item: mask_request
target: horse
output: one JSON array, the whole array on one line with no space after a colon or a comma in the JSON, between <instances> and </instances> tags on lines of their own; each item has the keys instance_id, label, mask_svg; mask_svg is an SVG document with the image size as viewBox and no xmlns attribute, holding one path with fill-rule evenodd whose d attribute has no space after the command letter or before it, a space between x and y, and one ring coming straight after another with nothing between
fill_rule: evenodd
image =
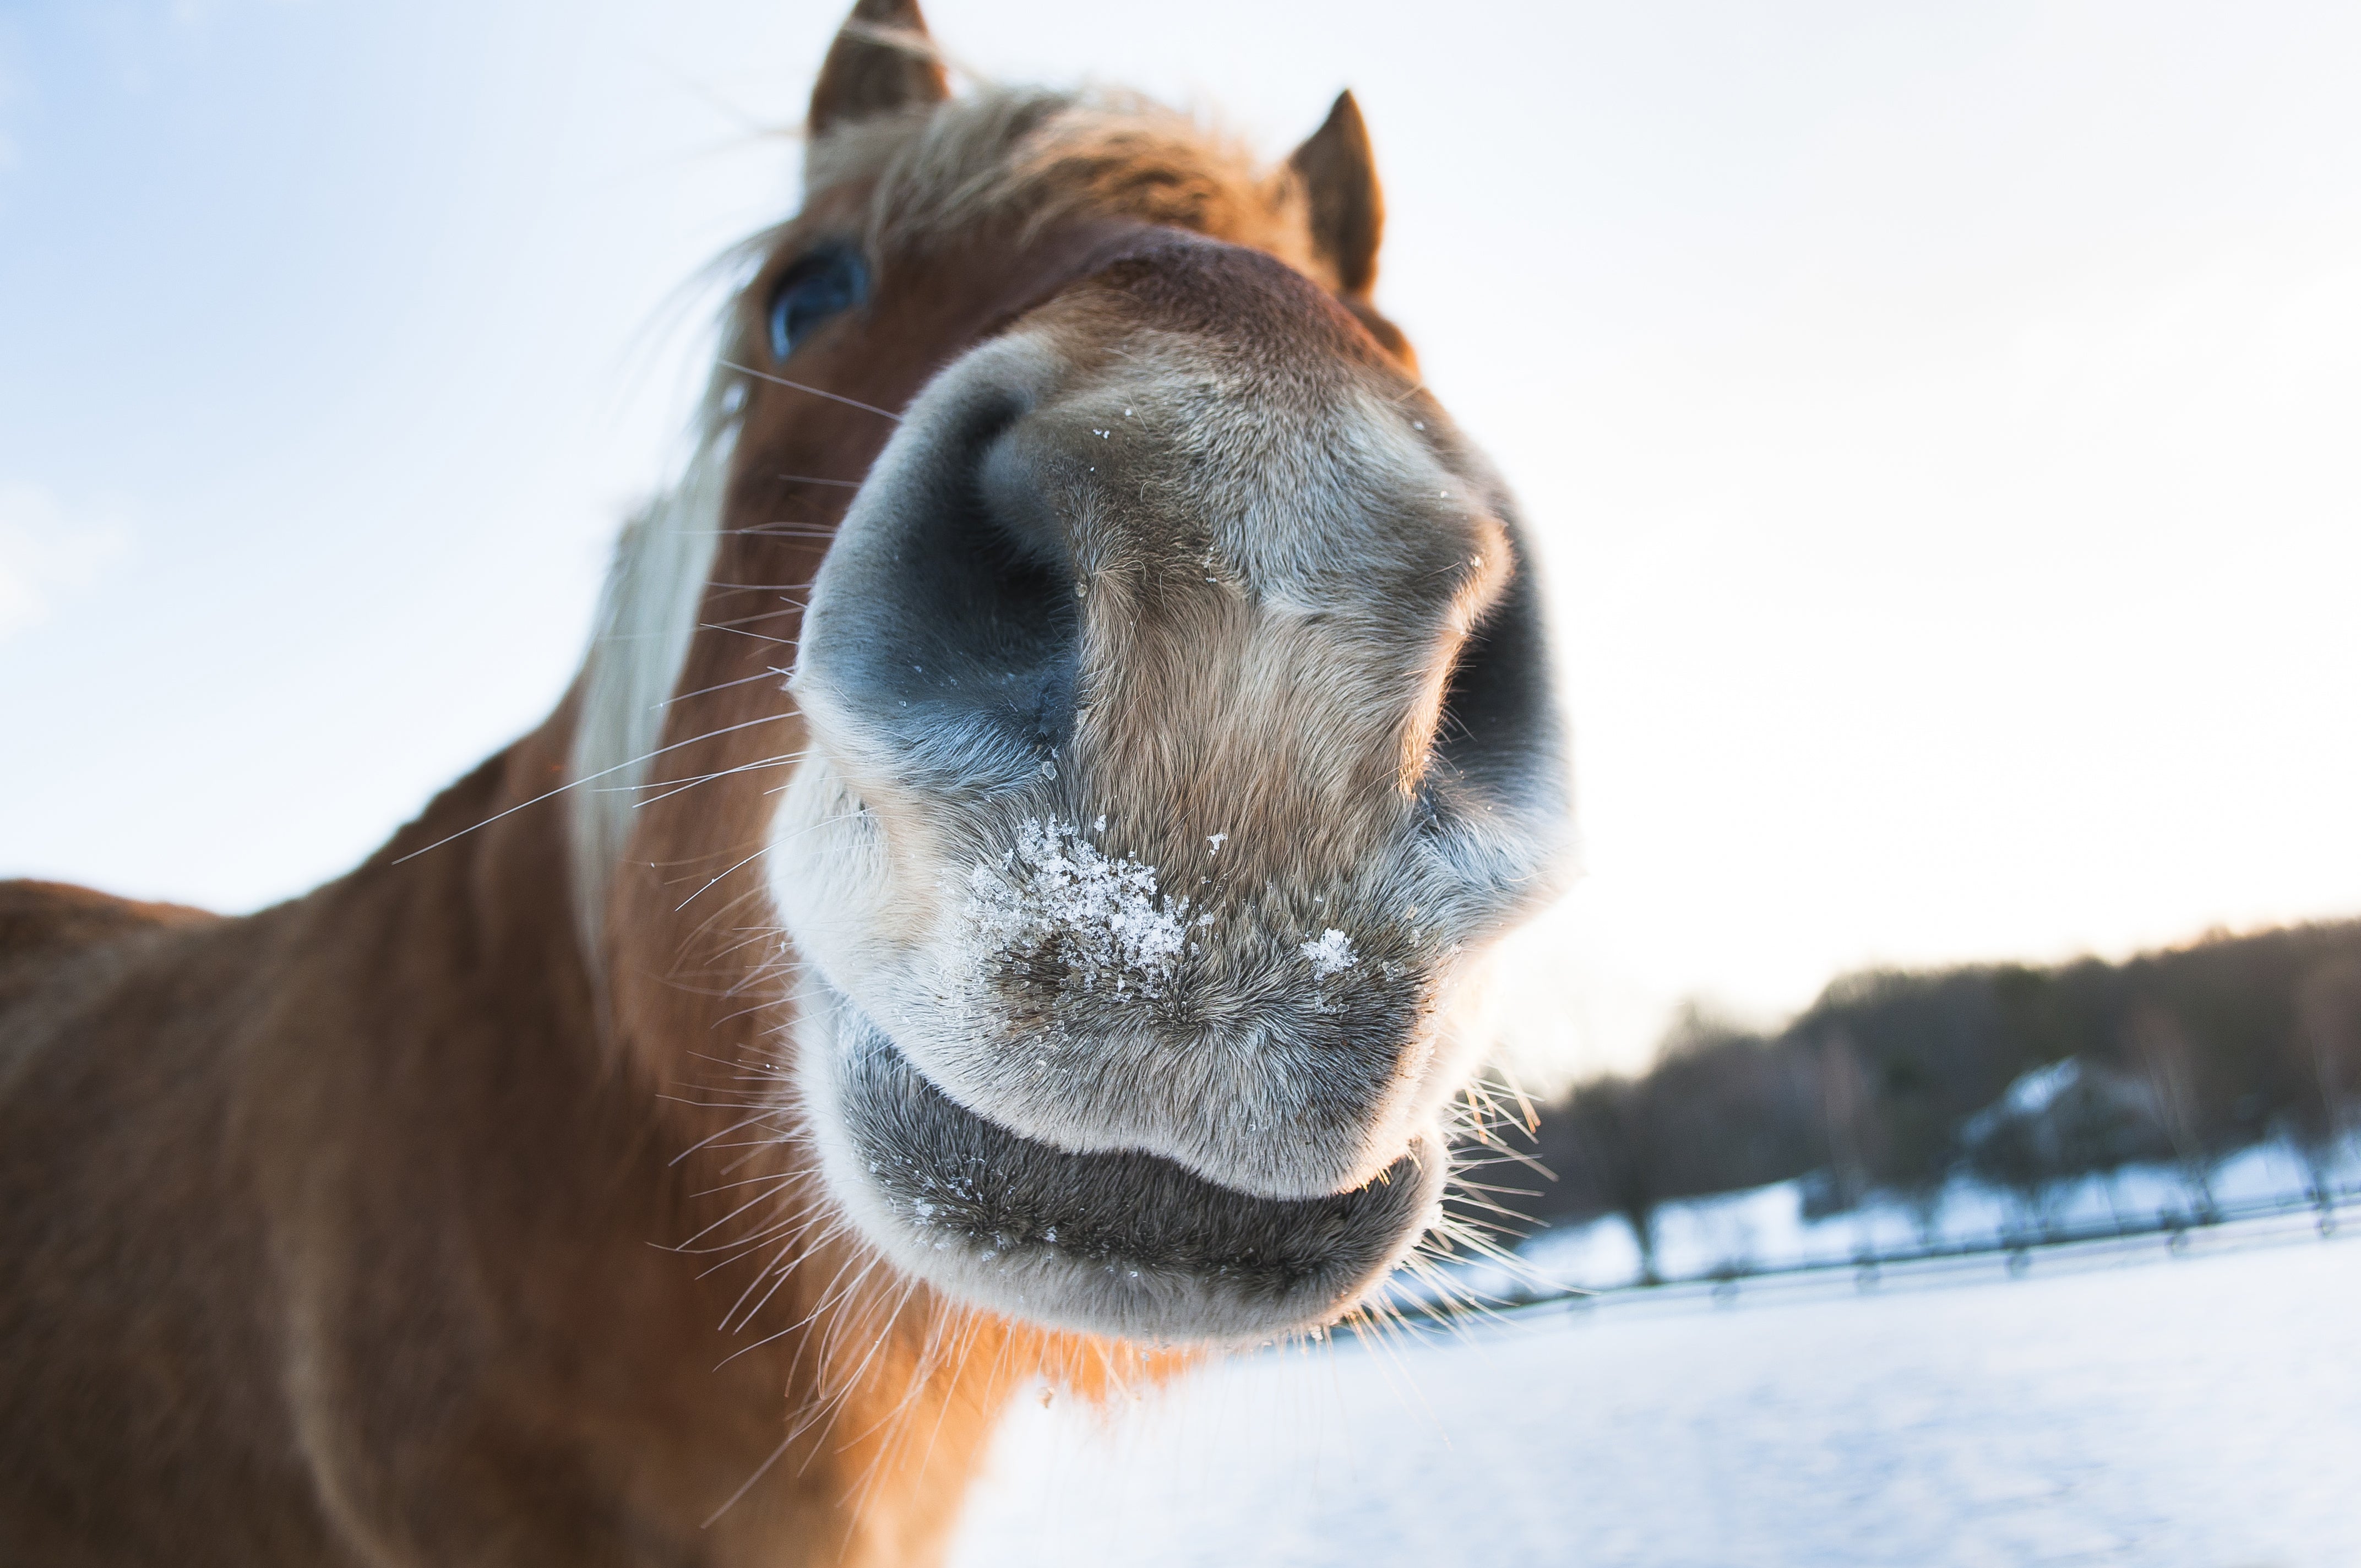
<instances>
[{"instance_id":1,"label":"horse","mask_svg":"<svg viewBox=\"0 0 2361 1568\"><path fill-rule=\"evenodd\" d=\"M548 720L448 788L354 872L240 919L23 882L0 894L0 1561L60 1564L913 1563L939 1559L1001 1410L1025 1388L1100 1399L1225 1349L1323 1333L1431 1242L1478 1091L1480 978L1496 940L1554 894L1568 854L1569 791L1532 553L1507 489L1422 384L1411 345L1371 302L1384 208L1367 132L1351 95L1276 166L1186 115L1125 93L950 84L911 0L859 0L811 91L801 210L752 245L678 480L626 523L586 663Z\"/></svg>"}]
</instances>

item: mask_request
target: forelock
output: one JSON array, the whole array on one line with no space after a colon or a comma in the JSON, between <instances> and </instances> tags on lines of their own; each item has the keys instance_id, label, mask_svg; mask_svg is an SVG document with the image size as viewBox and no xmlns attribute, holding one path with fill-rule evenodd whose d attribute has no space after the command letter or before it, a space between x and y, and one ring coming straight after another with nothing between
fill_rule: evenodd
<instances>
[{"instance_id":1,"label":"forelock","mask_svg":"<svg viewBox=\"0 0 2361 1568\"><path fill-rule=\"evenodd\" d=\"M834 128L807 151L806 185L811 194L856 181L872 183L865 237L880 254L931 250L972 237L980 227L1010 225L1028 234L1062 221L1101 217L1168 225L1267 250L1307 272L1318 267L1309 248L1307 200L1300 179L1284 164L1266 169L1242 141L1193 117L1137 94L1116 91L986 88L916 113L888 115Z\"/></svg>"}]
</instances>

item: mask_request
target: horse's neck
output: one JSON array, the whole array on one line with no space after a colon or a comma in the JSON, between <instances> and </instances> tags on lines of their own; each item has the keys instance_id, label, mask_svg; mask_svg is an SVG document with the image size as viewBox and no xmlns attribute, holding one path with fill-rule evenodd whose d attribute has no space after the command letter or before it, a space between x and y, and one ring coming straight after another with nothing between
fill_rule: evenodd
<instances>
[{"instance_id":1,"label":"horse's neck","mask_svg":"<svg viewBox=\"0 0 2361 1568\"><path fill-rule=\"evenodd\" d=\"M767 1124L729 1137L777 1019L665 977L673 937L611 953L625 983L597 986L582 957L568 886L565 814L548 801L500 816L562 784L568 715L553 720L455 785L358 872L307 901L312 940L330 948L356 1046L379 1057L343 1102L346 1156L413 1175L404 1182L353 1183L357 1201L427 1212L465 1235L410 1236L422 1273L464 1255L469 1278L436 1281L466 1295L473 1332L518 1366L562 1368L526 1394L584 1454L595 1482L656 1513L659 1530L697 1525L769 1460L765 1478L697 1540L721 1561L794 1549L849 1563L903 1559L939 1534L1016 1365L1002 1352L995 1325L970 1326L959 1348L988 1365L961 1377L923 1292L910 1299L792 1206L807 1196L795 1143L763 1144ZM666 1252L685 1243L707 1248L743 1234L763 1245L707 1276L720 1255ZM675 1042L617 1037L653 1027L682 1031ZM399 1212L360 1221L363 1233L401 1223ZM619 988L639 1003L601 1016Z\"/></svg>"}]
</instances>

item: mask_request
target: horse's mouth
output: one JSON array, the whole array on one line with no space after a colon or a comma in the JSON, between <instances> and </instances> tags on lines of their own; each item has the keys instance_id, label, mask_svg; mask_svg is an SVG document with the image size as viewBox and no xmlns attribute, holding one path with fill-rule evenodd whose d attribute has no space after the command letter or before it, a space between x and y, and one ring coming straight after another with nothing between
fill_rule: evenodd
<instances>
[{"instance_id":1,"label":"horse's mouth","mask_svg":"<svg viewBox=\"0 0 2361 1568\"><path fill-rule=\"evenodd\" d=\"M1019 1135L954 1102L858 1010L840 998L829 1059L804 1069L828 1183L861 1230L895 1262L951 1295L1038 1324L1159 1343L1254 1342L1333 1321L1384 1277L1427 1229L1438 1209L1446 1157L1434 1137L1421 1137L1376 1179L1358 1190L1301 1201L1257 1197L1222 1186L1160 1157L1141 1152L1069 1153Z\"/></svg>"}]
</instances>

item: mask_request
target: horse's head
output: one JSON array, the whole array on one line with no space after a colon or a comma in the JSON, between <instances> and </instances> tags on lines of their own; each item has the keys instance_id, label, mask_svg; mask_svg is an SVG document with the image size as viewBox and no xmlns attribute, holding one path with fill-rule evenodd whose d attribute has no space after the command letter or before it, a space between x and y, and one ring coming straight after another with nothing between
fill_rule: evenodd
<instances>
[{"instance_id":1,"label":"horse's head","mask_svg":"<svg viewBox=\"0 0 2361 1568\"><path fill-rule=\"evenodd\" d=\"M1366 137L1349 97L1288 164L1265 171L1180 116L1130 100L993 90L950 98L908 5L862 0L814 93L805 211L774 234L733 323L705 477L643 533L609 636L648 644L588 688L582 771L668 743L698 759L678 777L768 780L736 795L763 823L752 843L709 794L679 801L668 839L627 843L610 806L584 832L594 892L606 865L752 855L790 953L792 1085L830 1201L895 1265L952 1295L1042 1323L1161 1341L1247 1339L1327 1321L1400 1261L1435 1218L1446 1173L1445 1124L1477 1044L1455 1024L1484 949L1551 888L1566 833L1567 795L1532 562L1502 487L1419 382L1407 345L1368 303L1382 212ZM682 740L609 717L669 688Z\"/></svg>"}]
</instances>

